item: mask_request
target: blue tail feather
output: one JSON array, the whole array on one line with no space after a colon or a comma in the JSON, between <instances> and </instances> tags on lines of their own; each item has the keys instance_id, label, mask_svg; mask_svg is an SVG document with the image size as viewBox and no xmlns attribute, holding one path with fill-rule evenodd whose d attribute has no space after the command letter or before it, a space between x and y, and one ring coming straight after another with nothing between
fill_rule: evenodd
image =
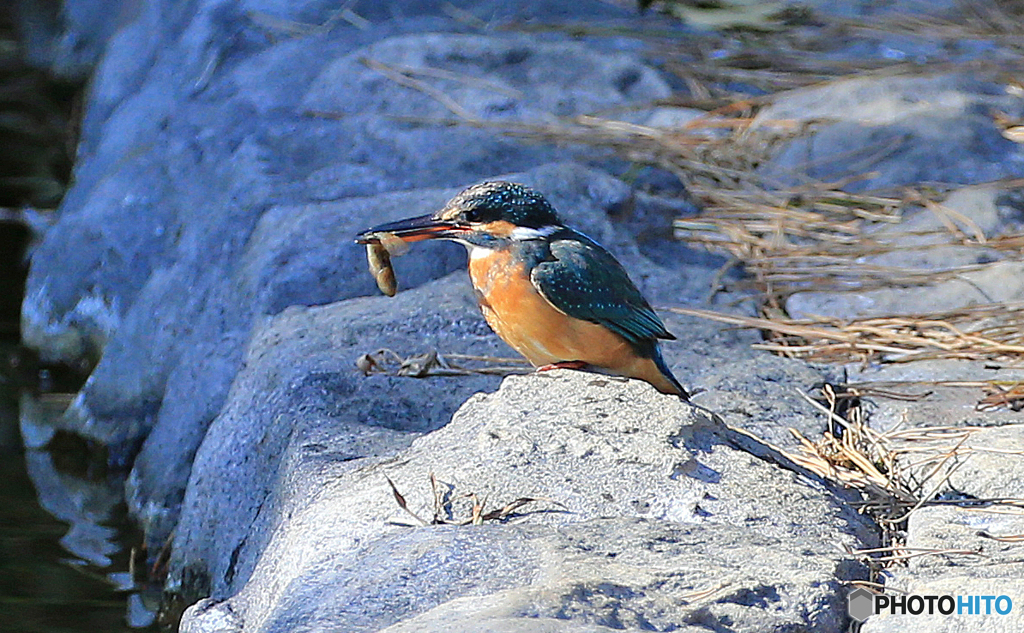
<instances>
[{"instance_id":1,"label":"blue tail feather","mask_svg":"<svg viewBox=\"0 0 1024 633\"><path fill-rule=\"evenodd\" d=\"M659 346L655 343L653 351L653 359L656 365L663 375L678 389L680 397L684 400L689 400L689 395L685 388L679 383L666 363L661 353Z\"/></svg>"}]
</instances>

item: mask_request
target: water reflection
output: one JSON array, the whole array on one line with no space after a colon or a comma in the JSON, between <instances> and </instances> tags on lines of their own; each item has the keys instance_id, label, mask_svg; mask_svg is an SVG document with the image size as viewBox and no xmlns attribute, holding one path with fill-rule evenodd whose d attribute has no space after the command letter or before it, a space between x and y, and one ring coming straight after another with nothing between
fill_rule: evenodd
<instances>
[{"instance_id":1,"label":"water reflection","mask_svg":"<svg viewBox=\"0 0 1024 633\"><path fill-rule=\"evenodd\" d=\"M142 594L134 587L129 561L132 542L138 542L125 517L122 477L106 472L104 455L77 437L54 431L53 420L65 407L69 398L53 394L35 395L18 393L16 376L0 373L0 613L0 631L35 633L152 630L154 616ZM0 349L5 356L11 350Z\"/></svg>"}]
</instances>

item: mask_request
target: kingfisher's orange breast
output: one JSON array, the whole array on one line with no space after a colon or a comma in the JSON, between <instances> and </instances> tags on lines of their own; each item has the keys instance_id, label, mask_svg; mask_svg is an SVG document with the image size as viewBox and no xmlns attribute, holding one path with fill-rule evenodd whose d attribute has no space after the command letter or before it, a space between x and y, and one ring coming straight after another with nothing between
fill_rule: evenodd
<instances>
[{"instance_id":1,"label":"kingfisher's orange breast","mask_svg":"<svg viewBox=\"0 0 1024 633\"><path fill-rule=\"evenodd\" d=\"M601 325L572 317L560 311L542 296L532 282L524 264L516 261L508 251L482 249L478 247L471 252L469 270L472 282L479 294L483 315L490 326L502 339L536 366L566 361L581 361L622 375L640 378L671 394L677 391L665 378L652 360L640 356L624 338Z\"/></svg>"}]
</instances>

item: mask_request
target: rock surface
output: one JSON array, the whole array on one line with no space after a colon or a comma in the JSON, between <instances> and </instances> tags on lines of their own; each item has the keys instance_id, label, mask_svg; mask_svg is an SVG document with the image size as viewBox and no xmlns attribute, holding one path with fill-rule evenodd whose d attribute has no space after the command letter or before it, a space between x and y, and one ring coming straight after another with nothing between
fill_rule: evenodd
<instances>
[{"instance_id":1,"label":"rock surface","mask_svg":"<svg viewBox=\"0 0 1024 633\"><path fill-rule=\"evenodd\" d=\"M354 458L374 451L363 446L354 456L352 432L320 433L313 448L307 431L294 430L283 459L294 461L270 486L257 522L267 527L248 530L234 549L256 546L245 539L257 533L266 541L254 570L214 570L211 598L193 608L183 620L184 631L207 631L227 619L237 622L233 630L274 631L330 627L371 632L413 617L395 630L437 630L453 614L463 621L459 630L477 630L493 617L509 628L517 618L563 619L617 629L668 629L680 624L706 626L728 622L732 630L751 631L807 624L827 630L839 629L845 617L837 583L859 572L836 546L859 547L874 540L872 527L819 483L805 480L731 446L729 429L707 413L642 383L561 370L506 379L497 393L472 397L445 426L414 441L408 449L386 458ZM429 477L437 476L443 520L458 521L471 517L470 492L490 511L522 497L543 498L519 509L510 524L401 527L411 520L394 501L386 477L402 490L410 511L423 518L435 516ZM232 482L213 482L222 460L210 461L204 443L186 502L188 516L204 515L208 527L222 526L211 505ZM183 521L175 552L197 552L195 528ZM202 512L189 511L203 497L208 497ZM709 589L707 598L692 597Z\"/></svg>"},{"instance_id":2,"label":"rock surface","mask_svg":"<svg viewBox=\"0 0 1024 633\"><path fill-rule=\"evenodd\" d=\"M895 269L907 274L931 274L935 280L910 287L891 287L849 292L800 292L789 297L786 304L787 312L794 318L823 316L847 319L900 315L912 316L960 309L981 304L1014 303L1024 300L1024 288L1021 284L1021 263L1015 252L995 247L1000 239L1011 239L1021 232L1021 206L1012 191L996 186L964 187L953 192L935 209L914 208L900 224L894 227L884 226L870 233L870 237L888 249L885 253L862 258L859 264ZM948 229L955 226L960 235Z\"/></svg>"},{"instance_id":3,"label":"rock surface","mask_svg":"<svg viewBox=\"0 0 1024 633\"><path fill-rule=\"evenodd\" d=\"M829 182L871 173L847 186L851 190L880 189L925 182L969 184L1024 175L1024 149L1002 135L992 113L1006 111L1012 118L1024 115L1024 99L1005 92L996 80L977 75L937 75L918 77L854 77L783 94L756 116L754 126L771 126L773 120L809 124L818 123L814 132L788 141L768 165L765 173L784 182L802 183L808 178Z\"/></svg>"}]
</instances>

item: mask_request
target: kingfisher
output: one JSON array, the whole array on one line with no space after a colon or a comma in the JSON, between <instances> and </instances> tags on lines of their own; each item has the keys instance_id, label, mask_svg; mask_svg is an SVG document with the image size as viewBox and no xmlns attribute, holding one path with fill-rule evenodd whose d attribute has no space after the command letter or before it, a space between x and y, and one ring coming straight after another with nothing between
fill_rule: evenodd
<instances>
[{"instance_id":1,"label":"kingfisher","mask_svg":"<svg viewBox=\"0 0 1024 633\"><path fill-rule=\"evenodd\" d=\"M357 244L376 244L384 233L406 242L434 239L457 241L468 248L470 277L485 320L500 337L541 371L558 367L590 370L645 380L661 392L688 399L688 393L676 379L662 357L658 339L675 340L620 264L602 245L564 224L551 204L538 192L517 182L493 181L470 186L454 197L438 212L379 225L357 235Z\"/></svg>"}]
</instances>

